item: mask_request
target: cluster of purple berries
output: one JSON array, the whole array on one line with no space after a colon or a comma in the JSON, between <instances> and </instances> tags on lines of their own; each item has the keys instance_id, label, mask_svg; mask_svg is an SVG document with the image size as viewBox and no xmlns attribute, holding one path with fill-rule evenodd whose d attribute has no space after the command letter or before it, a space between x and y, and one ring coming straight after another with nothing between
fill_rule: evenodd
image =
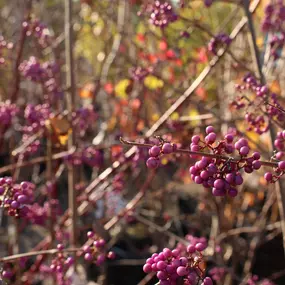
<instances>
[{"instance_id":1,"label":"cluster of purple berries","mask_svg":"<svg viewBox=\"0 0 285 285\"><path fill-rule=\"evenodd\" d=\"M282 177L280 176L283 176L285 172L285 161L279 161L277 167L273 169L275 173L273 174L270 172L265 173L264 177L266 181L270 183L274 183Z\"/></svg>"},{"instance_id":2,"label":"cluster of purple berries","mask_svg":"<svg viewBox=\"0 0 285 285\"><path fill-rule=\"evenodd\" d=\"M4 102L0 102L0 132L5 132L11 125L13 117L15 117L19 111L18 107L14 104L13 105L10 101L6 101Z\"/></svg>"},{"instance_id":3,"label":"cluster of purple berries","mask_svg":"<svg viewBox=\"0 0 285 285\"><path fill-rule=\"evenodd\" d=\"M214 267L209 270L209 275L211 276L212 280L217 281L221 281L219 282L223 281L223 279L225 275L227 272L228 271L224 268L220 267Z\"/></svg>"},{"instance_id":4,"label":"cluster of purple berries","mask_svg":"<svg viewBox=\"0 0 285 285\"><path fill-rule=\"evenodd\" d=\"M259 277L257 275L253 275L248 278L250 279L248 279L246 284L249 285L275 285L275 283L274 283L268 279L264 279L260 281L259 282Z\"/></svg>"},{"instance_id":5,"label":"cluster of purple berries","mask_svg":"<svg viewBox=\"0 0 285 285\"><path fill-rule=\"evenodd\" d=\"M151 156L147 159L146 164L148 168L155 169L160 165L160 155L166 154L170 154L176 151L178 145L167 142L165 142L158 145L156 145L152 146L149 150L149 156Z\"/></svg>"},{"instance_id":6,"label":"cluster of purple berries","mask_svg":"<svg viewBox=\"0 0 285 285\"><path fill-rule=\"evenodd\" d=\"M51 109L49 104L45 103L46 104L41 104L37 105L29 104L26 107L24 111L24 118L25 118L27 122L27 126L23 128L23 132L30 134L34 134L44 127L47 119L49 119L49 118L51 114Z\"/></svg>"},{"instance_id":7,"label":"cluster of purple berries","mask_svg":"<svg viewBox=\"0 0 285 285\"><path fill-rule=\"evenodd\" d=\"M104 160L104 156L102 150L99 150L97 149L93 146L87 146L82 152L82 160L83 162L91 167L99 167L103 165Z\"/></svg>"},{"instance_id":8,"label":"cluster of purple berries","mask_svg":"<svg viewBox=\"0 0 285 285\"><path fill-rule=\"evenodd\" d=\"M231 42L231 38L227 35L223 33L217 35L213 38L212 38L208 44L208 51L214 54L215 55L217 55L218 50L222 47L229 45Z\"/></svg>"},{"instance_id":9,"label":"cluster of purple berries","mask_svg":"<svg viewBox=\"0 0 285 285\"><path fill-rule=\"evenodd\" d=\"M44 80L47 76L46 72L37 58L33 56L32 55L29 59L24 61L20 64L19 69L23 76L29 80L40 83L44 77Z\"/></svg>"},{"instance_id":10,"label":"cluster of purple berries","mask_svg":"<svg viewBox=\"0 0 285 285\"><path fill-rule=\"evenodd\" d=\"M64 159L66 163L71 164L75 166L82 165L83 163L91 167L99 167L103 165L104 159L103 152L92 145L90 145L81 150L79 150L71 154L66 155Z\"/></svg>"},{"instance_id":11,"label":"cluster of purple berries","mask_svg":"<svg viewBox=\"0 0 285 285\"><path fill-rule=\"evenodd\" d=\"M74 131L79 134L80 137L83 137L88 129L89 128L93 126L97 118L97 115L92 105L88 105L90 106L82 107L78 109L72 113L72 124L75 130Z\"/></svg>"},{"instance_id":12,"label":"cluster of purple berries","mask_svg":"<svg viewBox=\"0 0 285 285\"><path fill-rule=\"evenodd\" d=\"M29 182L24 181L19 184L14 183L11 177L4 177L0 179L0 194L3 198L0 199L1 206L6 210L9 216L20 217L26 217L29 210L27 205L32 203L34 199L34 195L35 185Z\"/></svg>"},{"instance_id":13,"label":"cluster of purple berries","mask_svg":"<svg viewBox=\"0 0 285 285\"><path fill-rule=\"evenodd\" d=\"M260 156L259 152L255 152L249 157L250 150L248 142L245 138L241 138L233 144L234 138L233 134L229 134L225 135L224 139L218 142L214 145L217 139L217 135L211 125L206 128L206 134L205 141L202 141L198 135L194 135L192 138L192 142L189 149L193 152L196 152L207 149L218 157L208 157L204 156L192 166L190 167L189 171L192 179L196 184L200 184L207 188L212 188L212 194L215 196L224 196L227 194L232 197L236 196L238 192L236 188L244 182L241 173L242 169L247 173L251 173L255 170L257 170L261 167ZM225 154L233 154L238 151L239 159L220 157Z\"/></svg>"},{"instance_id":14,"label":"cluster of purple berries","mask_svg":"<svg viewBox=\"0 0 285 285\"><path fill-rule=\"evenodd\" d=\"M175 22L178 18L177 14L174 11L172 5L168 1L156 0L155 1L151 1L151 3L147 3L143 10L150 16L149 22L154 25L161 28L166 28L170 23ZM139 12L139 15L143 13Z\"/></svg>"},{"instance_id":15,"label":"cluster of purple berries","mask_svg":"<svg viewBox=\"0 0 285 285\"><path fill-rule=\"evenodd\" d=\"M151 73L152 69L150 68L145 68L138 66L139 67L134 67L130 68L129 72L131 77L132 77L133 80L141 82L142 81Z\"/></svg>"},{"instance_id":16,"label":"cluster of purple berries","mask_svg":"<svg viewBox=\"0 0 285 285\"><path fill-rule=\"evenodd\" d=\"M275 1L275 3L268 4L265 8L265 18L262 23L262 30L266 32L284 32L284 28L285 12L285 6L283 1L281 0L277 0L279 1Z\"/></svg>"},{"instance_id":17,"label":"cluster of purple berries","mask_svg":"<svg viewBox=\"0 0 285 285\"><path fill-rule=\"evenodd\" d=\"M64 248L63 244L58 244L57 247L58 251L59 251L56 256L52 259L51 264L48 269L46 273L53 274L55 275L56 280L57 284L62 285L71 285L71 281L69 277L66 276L66 273L70 267L74 264L74 260L73 257L69 256L65 253L63 252ZM41 268L41 272L43 272L45 268Z\"/></svg>"},{"instance_id":18,"label":"cluster of purple berries","mask_svg":"<svg viewBox=\"0 0 285 285\"><path fill-rule=\"evenodd\" d=\"M44 99L49 100L57 99L62 97L63 93L60 87L59 80L59 74L60 70L59 65L55 62L49 62L49 61L42 63L35 57L31 56L29 59L22 62L19 67L19 70L26 79L31 81L42 85L45 93Z\"/></svg>"},{"instance_id":19,"label":"cluster of purple berries","mask_svg":"<svg viewBox=\"0 0 285 285\"><path fill-rule=\"evenodd\" d=\"M44 48L51 44L52 37L48 28L45 24L40 22L38 19L35 19L28 22L26 20L22 25L26 32L27 37L28 36L32 36L33 35L37 40L39 45Z\"/></svg>"},{"instance_id":20,"label":"cluster of purple berries","mask_svg":"<svg viewBox=\"0 0 285 285\"><path fill-rule=\"evenodd\" d=\"M196 246L198 244L199 244L199 248L202 250L206 249L208 245L207 243L207 239L204 237L197 237L189 234L185 236L185 240L187 240L191 245ZM187 253L187 247L186 245L182 243L178 243L176 247L176 249L180 251L181 254Z\"/></svg>"},{"instance_id":21,"label":"cluster of purple berries","mask_svg":"<svg viewBox=\"0 0 285 285\"><path fill-rule=\"evenodd\" d=\"M277 95L269 91L268 87L260 84L258 82L251 74L248 74L243 78L244 84L236 85L236 89L241 92L248 91L251 98L254 94L253 100L245 96L247 95L240 96L234 101L231 104L234 108L239 109L246 108L247 112L245 116L246 121L249 123L249 127L247 129L250 131L254 131L259 134L267 132L269 127L268 124L268 119L272 119L277 121L282 122L285 118L283 110L281 106L277 101ZM265 113L268 118L265 120ZM265 106L264 110L261 108ZM254 109L251 112L250 109Z\"/></svg>"},{"instance_id":22,"label":"cluster of purple berries","mask_svg":"<svg viewBox=\"0 0 285 285\"><path fill-rule=\"evenodd\" d=\"M4 64L6 60L5 59L6 54L5 54L7 50L11 50L13 47L13 43L7 43L7 42L4 38L4 37L0 35L0 65Z\"/></svg>"},{"instance_id":23,"label":"cluster of purple berries","mask_svg":"<svg viewBox=\"0 0 285 285\"><path fill-rule=\"evenodd\" d=\"M204 0L204 4L206 7L210 7L214 2L214 0Z\"/></svg>"},{"instance_id":24,"label":"cluster of purple berries","mask_svg":"<svg viewBox=\"0 0 285 285\"><path fill-rule=\"evenodd\" d=\"M193 285L197 284L198 280L204 279L202 285L211 285L213 284L212 280L208 277L204 277L204 270L200 266L204 261L202 253L200 252L204 250L204 244L198 243L197 245L188 245L186 256L183 256L178 249L171 250L165 247L162 252L158 253L154 253L151 257L147 259L145 264L143 267L143 272L148 273L155 272L157 277L160 281L159 285L172 285L181 284L177 282L183 280L183 284Z\"/></svg>"},{"instance_id":25,"label":"cluster of purple berries","mask_svg":"<svg viewBox=\"0 0 285 285\"><path fill-rule=\"evenodd\" d=\"M108 252L107 255L104 253L106 244L105 240L98 237L93 231L88 231L87 234L88 241L86 245L83 246L84 259L89 262L93 262L97 265L99 266L103 264L106 259L106 257L111 260L115 258L115 253L111 251Z\"/></svg>"},{"instance_id":26,"label":"cluster of purple berries","mask_svg":"<svg viewBox=\"0 0 285 285\"><path fill-rule=\"evenodd\" d=\"M45 128L46 122L49 118L51 114L52 114L51 109L49 104L45 103L46 104L41 104L37 105L29 104L26 107L24 111L24 117L26 121L24 126L20 129L23 133L22 138L22 142L23 144L27 142L31 137L41 130ZM40 146L40 140L36 139L25 148L24 152L20 153L23 155L33 154L33 153L37 152Z\"/></svg>"},{"instance_id":27,"label":"cluster of purple berries","mask_svg":"<svg viewBox=\"0 0 285 285\"><path fill-rule=\"evenodd\" d=\"M43 206L42 206L37 203L33 203L32 205L28 205L29 210L26 216L26 219L32 224L40 225L44 227L49 219L50 214L55 220L61 213L59 206L59 201L55 199L52 199L52 200L45 202Z\"/></svg>"}]
</instances>

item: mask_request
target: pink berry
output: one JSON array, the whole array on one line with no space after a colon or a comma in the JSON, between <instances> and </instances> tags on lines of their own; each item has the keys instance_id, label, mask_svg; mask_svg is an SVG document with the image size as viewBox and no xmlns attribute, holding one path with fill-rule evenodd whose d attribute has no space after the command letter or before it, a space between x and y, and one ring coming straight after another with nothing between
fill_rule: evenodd
<instances>
[{"instance_id":1,"label":"pink berry","mask_svg":"<svg viewBox=\"0 0 285 285\"><path fill-rule=\"evenodd\" d=\"M252 156L253 156L254 160L259 160L261 156L260 157L260 153L256 152L254 152Z\"/></svg>"},{"instance_id":2,"label":"pink berry","mask_svg":"<svg viewBox=\"0 0 285 285\"><path fill-rule=\"evenodd\" d=\"M153 157L157 157L160 153L160 147L158 146L152 146L149 151L149 155Z\"/></svg>"},{"instance_id":3,"label":"pink berry","mask_svg":"<svg viewBox=\"0 0 285 285\"><path fill-rule=\"evenodd\" d=\"M249 152L249 147L245 146L244 146L240 148L240 153L242 156L246 156Z\"/></svg>"},{"instance_id":4,"label":"pink berry","mask_svg":"<svg viewBox=\"0 0 285 285\"><path fill-rule=\"evenodd\" d=\"M264 177L267 182L271 182L273 178L273 175L271 173L267 172L268 173L265 173Z\"/></svg>"},{"instance_id":5,"label":"pink berry","mask_svg":"<svg viewBox=\"0 0 285 285\"><path fill-rule=\"evenodd\" d=\"M195 246L196 250L199 251L203 251L206 247L206 245L202 243L197 243Z\"/></svg>"},{"instance_id":6,"label":"pink berry","mask_svg":"<svg viewBox=\"0 0 285 285\"><path fill-rule=\"evenodd\" d=\"M112 260L115 259L116 256L114 252L112 251L110 251L109 253L108 251L107 258Z\"/></svg>"},{"instance_id":7,"label":"pink berry","mask_svg":"<svg viewBox=\"0 0 285 285\"><path fill-rule=\"evenodd\" d=\"M206 129L206 133L209 134L214 132L214 127L212 126L208 126Z\"/></svg>"},{"instance_id":8,"label":"pink berry","mask_svg":"<svg viewBox=\"0 0 285 285\"><path fill-rule=\"evenodd\" d=\"M183 276L187 275L188 273L188 272L187 268L183 266L179 266L177 269L177 274L182 277Z\"/></svg>"},{"instance_id":9,"label":"pink berry","mask_svg":"<svg viewBox=\"0 0 285 285\"><path fill-rule=\"evenodd\" d=\"M162 147L162 150L164 154L169 154L173 152L173 148L171 144L169 143L164 143Z\"/></svg>"},{"instance_id":10,"label":"pink berry","mask_svg":"<svg viewBox=\"0 0 285 285\"><path fill-rule=\"evenodd\" d=\"M157 268L158 270L162 270L166 268L167 264L163 261L159 261L157 264Z\"/></svg>"},{"instance_id":11,"label":"pink berry","mask_svg":"<svg viewBox=\"0 0 285 285\"><path fill-rule=\"evenodd\" d=\"M284 170L285 168L285 161L281 161L278 163L278 167L282 170Z\"/></svg>"},{"instance_id":12,"label":"pink berry","mask_svg":"<svg viewBox=\"0 0 285 285\"><path fill-rule=\"evenodd\" d=\"M150 273L152 270L152 268L150 264L145 264L143 267L143 271L146 273Z\"/></svg>"},{"instance_id":13,"label":"pink berry","mask_svg":"<svg viewBox=\"0 0 285 285\"><path fill-rule=\"evenodd\" d=\"M194 135L191 140L193 142L191 143L198 144L200 140L200 137L197 135Z\"/></svg>"},{"instance_id":14,"label":"pink berry","mask_svg":"<svg viewBox=\"0 0 285 285\"><path fill-rule=\"evenodd\" d=\"M230 188L228 191L228 195L231 197L236 197L238 193L237 189L233 188Z\"/></svg>"},{"instance_id":15,"label":"pink berry","mask_svg":"<svg viewBox=\"0 0 285 285\"><path fill-rule=\"evenodd\" d=\"M208 134L205 139L207 143L212 144L216 141L217 135L213 132L212 132Z\"/></svg>"},{"instance_id":16,"label":"pink berry","mask_svg":"<svg viewBox=\"0 0 285 285\"><path fill-rule=\"evenodd\" d=\"M91 253L87 253L84 255L84 259L87 261L92 261L93 259L93 257Z\"/></svg>"},{"instance_id":17,"label":"pink berry","mask_svg":"<svg viewBox=\"0 0 285 285\"><path fill-rule=\"evenodd\" d=\"M150 157L146 162L147 167L153 169L157 168L159 165L159 160L158 158Z\"/></svg>"},{"instance_id":18,"label":"pink berry","mask_svg":"<svg viewBox=\"0 0 285 285\"><path fill-rule=\"evenodd\" d=\"M90 238L94 236L94 232L90 231L87 232L87 237Z\"/></svg>"},{"instance_id":19,"label":"pink berry","mask_svg":"<svg viewBox=\"0 0 285 285\"><path fill-rule=\"evenodd\" d=\"M187 252L191 254L195 252L196 250L195 246L193 245L189 245L187 248Z\"/></svg>"},{"instance_id":20,"label":"pink berry","mask_svg":"<svg viewBox=\"0 0 285 285\"><path fill-rule=\"evenodd\" d=\"M253 161L252 165L253 169L257 170L260 169L261 166L261 162L257 160L256 160L254 161Z\"/></svg>"},{"instance_id":21,"label":"pink berry","mask_svg":"<svg viewBox=\"0 0 285 285\"><path fill-rule=\"evenodd\" d=\"M211 279L212 278L207 277L202 281L204 282L200 285L213 285L213 283Z\"/></svg>"},{"instance_id":22,"label":"pink berry","mask_svg":"<svg viewBox=\"0 0 285 285\"><path fill-rule=\"evenodd\" d=\"M225 134L225 139L227 142L228 143L232 143L234 138L232 134L227 134L226 136Z\"/></svg>"},{"instance_id":23,"label":"pink berry","mask_svg":"<svg viewBox=\"0 0 285 285\"><path fill-rule=\"evenodd\" d=\"M225 185L224 180L220 179L216 179L218 180L215 180L214 185L215 188L219 189L223 189Z\"/></svg>"}]
</instances>

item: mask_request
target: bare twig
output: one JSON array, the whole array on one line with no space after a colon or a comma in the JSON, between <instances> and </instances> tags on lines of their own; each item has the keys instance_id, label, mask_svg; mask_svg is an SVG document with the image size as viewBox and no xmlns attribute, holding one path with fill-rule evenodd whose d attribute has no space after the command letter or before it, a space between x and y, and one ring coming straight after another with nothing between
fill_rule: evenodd
<instances>
[{"instance_id":1,"label":"bare twig","mask_svg":"<svg viewBox=\"0 0 285 285\"><path fill-rule=\"evenodd\" d=\"M253 22L252 15L249 10L249 0L243 0L245 11L248 21L248 25L251 37L251 40L252 48L258 71L261 82L264 85L266 85L266 80L262 70L261 56L258 48L256 40L256 36ZM285 205L285 184L283 180L280 180L275 183L275 187L280 216L281 222L281 226L283 237L283 246L285 252L285 211L284 213ZM270 150L271 153L273 150L274 140L275 136L275 132L271 124L270 125L269 130L271 143Z\"/></svg>"},{"instance_id":2,"label":"bare twig","mask_svg":"<svg viewBox=\"0 0 285 285\"><path fill-rule=\"evenodd\" d=\"M69 117L69 121L72 121L72 112L74 108L75 94L75 88L76 88L74 76L73 42L72 12L72 0L65 0L65 45L66 67L66 72L67 96L67 108ZM77 231L76 226L77 218L76 193L74 187L74 167L71 163L68 166L68 188L69 206L70 216L72 221L70 229L70 242L71 246L76 247ZM73 148L74 144L74 133L73 130L68 139L68 147L69 149Z\"/></svg>"}]
</instances>

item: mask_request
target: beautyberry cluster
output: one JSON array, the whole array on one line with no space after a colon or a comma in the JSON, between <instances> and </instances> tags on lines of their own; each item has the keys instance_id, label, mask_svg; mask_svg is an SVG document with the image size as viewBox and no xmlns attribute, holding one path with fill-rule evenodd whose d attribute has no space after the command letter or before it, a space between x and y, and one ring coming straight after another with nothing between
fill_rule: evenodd
<instances>
[{"instance_id":1,"label":"beautyberry cluster","mask_svg":"<svg viewBox=\"0 0 285 285\"><path fill-rule=\"evenodd\" d=\"M273 169L275 173L273 174L270 172L265 173L264 177L266 181L270 183L274 183L282 177L280 176L283 176L285 172L285 161L279 161L277 167L273 168Z\"/></svg>"},{"instance_id":2,"label":"beautyberry cluster","mask_svg":"<svg viewBox=\"0 0 285 285\"><path fill-rule=\"evenodd\" d=\"M146 76L150 74L152 69L150 68L145 68L138 66L139 67L134 67L130 68L129 72L131 77L132 77L133 80L138 81L140 82L144 80Z\"/></svg>"},{"instance_id":3,"label":"beautyberry cluster","mask_svg":"<svg viewBox=\"0 0 285 285\"><path fill-rule=\"evenodd\" d=\"M248 92L242 96L240 96L234 101L230 104L236 109L246 108L246 112L245 119L249 124L248 131L254 131L259 134L267 132L269 127L268 122L270 119L275 121L279 123L283 122L284 118L285 118L283 110L281 106L277 101L277 95L270 92L267 86L264 86L257 81L251 74L247 74L243 79L244 83L236 86L236 89L241 92Z\"/></svg>"},{"instance_id":4,"label":"beautyberry cluster","mask_svg":"<svg viewBox=\"0 0 285 285\"><path fill-rule=\"evenodd\" d=\"M250 150L248 142L245 138L241 138L234 143L234 136L230 133L224 136L223 140L217 142L217 135L211 125L206 128L206 136L203 142L197 134L192 137L192 142L189 149L193 152L199 152L206 149L214 156L212 157L204 156L192 166L190 167L189 171L192 179L196 184L200 184L207 188L212 188L212 194L215 196L224 196L227 194L233 198L238 194L237 187L243 183L243 179L241 173L243 169L247 173L251 173L255 170L257 170L261 167L260 156L259 152L255 152L250 156ZM222 155L233 154L237 152L240 158L229 158Z\"/></svg>"},{"instance_id":5,"label":"beautyberry cluster","mask_svg":"<svg viewBox=\"0 0 285 285\"><path fill-rule=\"evenodd\" d=\"M37 40L39 45L44 48L51 44L51 40L52 40L51 34L48 28L45 24L41 22L37 19L34 19L28 22L26 20L22 25L25 30L26 30L26 34L27 36L31 36L33 35Z\"/></svg>"},{"instance_id":6,"label":"beautyberry cluster","mask_svg":"<svg viewBox=\"0 0 285 285\"><path fill-rule=\"evenodd\" d=\"M151 1L151 3L147 3L143 8L144 12L150 17L149 22L154 25L161 28L166 28L170 23L175 22L178 18L178 17L174 11L172 5L168 1L158 0L154 0L156 1ZM140 10L139 15L143 13L142 10L141 12Z\"/></svg>"},{"instance_id":7,"label":"beautyberry cluster","mask_svg":"<svg viewBox=\"0 0 285 285\"><path fill-rule=\"evenodd\" d=\"M197 244L199 244L200 251L206 249L208 245L207 243L207 239L204 237L197 237L189 234L185 236L185 241L186 239L189 243L190 244L196 247ZM178 243L176 247L176 249L180 251L181 254L183 254L187 252L187 246L183 243Z\"/></svg>"},{"instance_id":8,"label":"beautyberry cluster","mask_svg":"<svg viewBox=\"0 0 285 285\"><path fill-rule=\"evenodd\" d=\"M105 240L97 236L94 232L90 231L87 234L88 241L86 245L83 246L84 258L87 262L92 262L99 266L103 264L103 263L106 259L106 257L109 259L114 259L115 257L115 253L111 251L109 251L106 255L105 250L106 243Z\"/></svg>"},{"instance_id":9,"label":"beautyberry cluster","mask_svg":"<svg viewBox=\"0 0 285 285\"><path fill-rule=\"evenodd\" d=\"M14 117L18 114L19 110L17 106L9 101L3 101L5 102L0 102L0 133L4 134L5 132L11 125L13 118Z\"/></svg>"},{"instance_id":10,"label":"beautyberry cluster","mask_svg":"<svg viewBox=\"0 0 285 285\"><path fill-rule=\"evenodd\" d=\"M99 167L103 165L104 160L104 156L102 150L99 150L97 149L93 146L89 146L85 148L84 149L82 152L82 161L91 167Z\"/></svg>"},{"instance_id":11,"label":"beautyberry cluster","mask_svg":"<svg viewBox=\"0 0 285 285\"><path fill-rule=\"evenodd\" d=\"M214 0L204 0L204 4L206 7L210 7L214 2Z\"/></svg>"},{"instance_id":12,"label":"beautyberry cluster","mask_svg":"<svg viewBox=\"0 0 285 285\"><path fill-rule=\"evenodd\" d=\"M160 141L158 145L155 145L150 148L149 151L150 158L147 159L146 164L148 168L152 168L153 169L157 168L160 164L160 156L164 154L170 154L176 151L178 145L167 142Z\"/></svg>"},{"instance_id":13,"label":"beautyberry cluster","mask_svg":"<svg viewBox=\"0 0 285 285\"><path fill-rule=\"evenodd\" d=\"M0 194L2 197L0 200L1 205L7 212L9 216L20 217L26 217L29 210L27 204L33 203L34 195L35 185L29 182L24 181L19 184L14 183L11 177L4 177L0 179Z\"/></svg>"},{"instance_id":14,"label":"beautyberry cluster","mask_svg":"<svg viewBox=\"0 0 285 285\"><path fill-rule=\"evenodd\" d=\"M231 38L227 35L223 33L217 35L213 38L212 38L208 44L208 51L209 51L215 55L217 55L218 50L222 47L229 45L231 42Z\"/></svg>"},{"instance_id":15,"label":"beautyberry cluster","mask_svg":"<svg viewBox=\"0 0 285 285\"><path fill-rule=\"evenodd\" d=\"M274 144L275 148L279 151L275 154L275 158L278 160L281 160L285 153L284 154L285 146L285 131L281 131L283 132L277 132L277 136L275 140L274 139Z\"/></svg>"},{"instance_id":16,"label":"beautyberry cluster","mask_svg":"<svg viewBox=\"0 0 285 285\"><path fill-rule=\"evenodd\" d=\"M270 32L272 36L270 39L270 54L275 60L280 57L282 49L284 45L285 41L285 29L284 25L285 15L285 6L283 2L284 1L277 1L274 3L268 4L265 8L265 18L263 22L262 23L262 30L267 33Z\"/></svg>"},{"instance_id":17,"label":"beautyberry cluster","mask_svg":"<svg viewBox=\"0 0 285 285\"><path fill-rule=\"evenodd\" d=\"M71 154L66 155L65 157L65 161L69 164L71 164L75 166L82 165L82 163L84 163L89 166L92 167L98 167L102 166L104 159L103 153L102 151L97 149L96 147L91 145L92 146L88 146L83 149Z\"/></svg>"},{"instance_id":18,"label":"beautyberry cluster","mask_svg":"<svg viewBox=\"0 0 285 285\"><path fill-rule=\"evenodd\" d=\"M62 97L63 93L59 84L59 73L60 69L58 64L55 62L49 62L49 61L42 63L35 57L31 56L29 59L22 62L19 67L19 70L23 76L28 80L42 85L44 90L44 99L49 100L57 99Z\"/></svg>"},{"instance_id":19,"label":"beautyberry cluster","mask_svg":"<svg viewBox=\"0 0 285 285\"><path fill-rule=\"evenodd\" d=\"M92 126L96 120L97 118L97 114L96 114L92 105L88 105L90 106L82 107L78 109L72 113L72 126L73 124L75 130L74 131L79 134L80 137L83 137L85 134L88 128Z\"/></svg>"},{"instance_id":20,"label":"beautyberry cluster","mask_svg":"<svg viewBox=\"0 0 285 285\"><path fill-rule=\"evenodd\" d=\"M28 221L32 224L36 224L38 225L45 226L47 222L49 219L50 213L55 220L57 216L59 216L61 212L59 206L59 201L55 199L52 199L52 200L45 202L43 206L42 206L37 203L33 203L32 205L28 205L29 210L27 213L26 217Z\"/></svg>"},{"instance_id":21,"label":"beautyberry cluster","mask_svg":"<svg viewBox=\"0 0 285 285\"><path fill-rule=\"evenodd\" d=\"M57 247L58 251L59 251L56 256L52 259L50 267L50 273L54 274L56 278L56 281L58 285L71 285L72 283L70 278L66 276L66 274L69 268L73 265L74 261L73 257L69 256L65 253L63 252L64 248L63 244L58 244Z\"/></svg>"},{"instance_id":22,"label":"beautyberry cluster","mask_svg":"<svg viewBox=\"0 0 285 285\"><path fill-rule=\"evenodd\" d=\"M203 285L213 285L212 280L208 277L204 277L204 270L200 266L204 261L202 253L200 252L204 250L204 244L199 243L195 245L188 245L186 253L184 257L178 249L171 250L165 247L162 252L158 253L154 253L151 257L147 259L145 264L143 267L143 272L148 273L155 272L157 277L160 281L159 285L173 285L180 284L179 281L183 281L183 284L192 285L197 284L198 280L203 280Z\"/></svg>"},{"instance_id":23,"label":"beautyberry cluster","mask_svg":"<svg viewBox=\"0 0 285 285\"><path fill-rule=\"evenodd\" d=\"M227 272L225 268L219 267L213 267L213 268L209 270L209 275L211 276L212 280L217 281L221 281L219 282L223 281L223 279L226 273Z\"/></svg>"},{"instance_id":24,"label":"beautyberry cluster","mask_svg":"<svg viewBox=\"0 0 285 285\"><path fill-rule=\"evenodd\" d=\"M248 279L246 284L249 285L275 285L275 283L274 283L268 279L263 279L260 281L259 282L259 277L257 275L253 275L248 278L250 279Z\"/></svg>"}]
</instances>

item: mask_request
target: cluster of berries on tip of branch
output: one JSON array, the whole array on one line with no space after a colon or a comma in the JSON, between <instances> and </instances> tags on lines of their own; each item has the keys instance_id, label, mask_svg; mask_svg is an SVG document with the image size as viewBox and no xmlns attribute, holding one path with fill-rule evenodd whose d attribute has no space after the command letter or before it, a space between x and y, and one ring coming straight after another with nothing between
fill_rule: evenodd
<instances>
[{"instance_id":1,"label":"cluster of berries on tip of branch","mask_svg":"<svg viewBox=\"0 0 285 285\"><path fill-rule=\"evenodd\" d=\"M227 35L223 33L217 35L213 38L212 38L208 44L208 51L214 54L215 55L217 55L218 51L221 47L228 46L231 42L232 41L230 37Z\"/></svg>"},{"instance_id":2,"label":"cluster of berries on tip of branch","mask_svg":"<svg viewBox=\"0 0 285 285\"><path fill-rule=\"evenodd\" d=\"M2 207L6 210L8 215L16 218L21 217L25 217L30 209L26 206L33 202L35 185L29 182L24 181L19 184L14 183L11 177L4 177L0 179L0 194L2 197L0 201Z\"/></svg>"},{"instance_id":3,"label":"cluster of berries on tip of branch","mask_svg":"<svg viewBox=\"0 0 285 285\"><path fill-rule=\"evenodd\" d=\"M159 138L159 140L157 144L153 146L149 149L149 156L151 156L147 159L146 164L148 168L155 169L160 166L160 156L164 154L170 154L176 151L177 147L177 145L172 143L166 142L161 138Z\"/></svg>"},{"instance_id":4,"label":"cluster of berries on tip of branch","mask_svg":"<svg viewBox=\"0 0 285 285\"><path fill-rule=\"evenodd\" d=\"M138 13L139 15L146 14L149 16L149 22L153 25L162 28L166 28L170 23L175 22L178 18L178 17L174 10L172 6L168 1L156 0L155 1L151 1L143 6L140 12Z\"/></svg>"},{"instance_id":5,"label":"cluster of berries on tip of branch","mask_svg":"<svg viewBox=\"0 0 285 285\"><path fill-rule=\"evenodd\" d=\"M285 6L282 0L276 1L278 2L268 4L265 8L264 13L265 13L265 17L262 23L261 27L263 32L270 33L269 41L270 47L270 56L272 56L274 60L278 59L281 55L282 49L285 43L285 31L284 27L285 13Z\"/></svg>"},{"instance_id":6,"label":"cluster of berries on tip of branch","mask_svg":"<svg viewBox=\"0 0 285 285\"><path fill-rule=\"evenodd\" d=\"M195 134L192 138L192 142L189 149L193 152L199 152L207 150L207 151L214 156L204 156L192 166L190 167L189 171L192 179L196 184L200 184L207 188L211 188L213 196L223 196L227 195L234 197L238 194L237 187L243 183L242 172L250 173L261 168L260 155L257 151L250 155L250 148L247 139L241 138L234 143L234 135L230 133L225 135L223 140L217 141L217 135L211 125L206 128L206 136L203 142L199 136ZM238 152L239 158L222 157L226 154L234 154ZM190 155L195 158L197 155Z\"/></svg>"},{"instance_id":7,"label":"cluster of berries on tip of branch","mask_svg":"<svg viewBox=\"0 0 285 285\"><path fill-rule=\"evenodd\" d=\"M103 264L106 259L106 258L111 259L111 260L115 258L115 253L111 251L105 253L106 249L105 248L106 244L105 240L98 237L94 232L90 231L87 234L88 242L89 243L83 246L84 259L89 262L92 262L99 266Z\"/></svg>"},{"instance_id":8,"label":"cluster of berries on tip of branch","mask_svg":"<svg viewBox=\"0 0 285 285\"><path fill-rule=\"evenodd\" d=\"M204 277L205 272L201 265L204 261L204 258L202 252L205 248L205 244L201 243L196 243L195 245L193 244L188 245L186 251L181 251L178 249L171 250L168 248L164 248L162 252L158 253L154 253L151 257L147 259L145 264L143 267L143 272L148 273L155 272L158 279L160 285L175 285L179 281L183 281L183 284L192 285L197 284L197 282L202 281L202 285L212 285L213 283L210 277Z\"/></svg>"},{"instance_id":9,"label":"cluster of berries on tip of branch","mask_svg":"<svg viewBox=\"0 0 285 285\"><path fill-rule=\"evenodd\" d=\"M285 117L285 112L280 105L277 100L277 94L271 92L267 86L260 84L256 78L250 74L247 74L243 79L244 84L240 84L236 85L236 89L240 92L245 94L237 97L231 104L235 109L246 109L245 119L249 124L247 130L256 132L258 134L262 134L268 131L269 127L269 120L273 120L278 124L283 122Z\"/></svg>"}]
</instances>

